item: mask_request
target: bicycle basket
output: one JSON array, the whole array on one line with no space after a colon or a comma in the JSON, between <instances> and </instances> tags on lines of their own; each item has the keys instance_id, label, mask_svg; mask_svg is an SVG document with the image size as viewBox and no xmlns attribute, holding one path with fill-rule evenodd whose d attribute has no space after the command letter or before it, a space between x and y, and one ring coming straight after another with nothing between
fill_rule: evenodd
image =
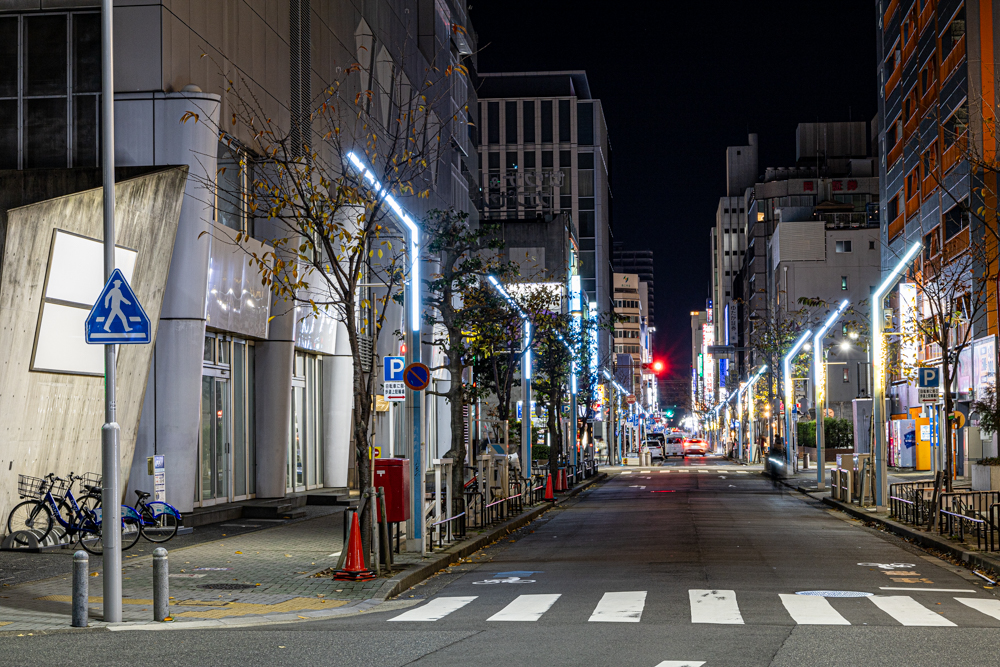
<instances>
[{"instance_id":1,"label":"bicycle basket","mask_svg":"<svg viewBox=\"0 0 1000 667\"><path fill-rule=\"evenodd\" d=\"M40 499L44 494L44 490L47 485L46 480L25 475L18 475L18 493L21 498L31 498Z\"/></svg>"},{"instance_id":2,"label":"bicycle basket","mask_svg":"<svg viewBox=\"0 0 1000 667\"><path fill-rule=\"evenodd\" d=\"M82 475L80 480L83 488L90 490L95 490L100 491L102 487L103 478L101 474L89 472Z\"/></svg>"},{"instance_id":3,"label":"bicycle basket","mask_svg":"<svg viewBox=\"0 0 1000 667\"><path fill-rule=\"evenodd\" d=\"M57 501L64 498L71 482L67 480L56 479L51 482L51 486L47 489Z\"/></svg>"}]
</instances>

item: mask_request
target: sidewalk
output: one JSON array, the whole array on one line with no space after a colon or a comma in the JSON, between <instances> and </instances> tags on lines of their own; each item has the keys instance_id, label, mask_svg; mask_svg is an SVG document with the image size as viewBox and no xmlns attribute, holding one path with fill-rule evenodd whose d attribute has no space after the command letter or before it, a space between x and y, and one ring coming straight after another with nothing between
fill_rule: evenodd
<instances>
[{"instance_id":1,"label":"sidewalk","mask_svg":"<svg viewBox=\"0 0 1000 667\"><path fill-rule=\"evenodd\" d=\"M865 507L832 499L829 488L830 468L826 470L826 490L818 491L816 484L816 468L800 471L781 480L783 484L833 508L844 512L856 519L873 524L910 542L943 556L981 570L994 581L1000 573L1000 554L980 549L973 543L959 541L940 534L936 528L928 532L922 527L904 523L892 519L888 511L876 511L874 507ZM889 483L905 482L932 478L929 472L890 472L888 479ZM969 483L957 479L956 488L962 488Z\"/></svg>"},{"instance_id":2,"label":"sidewalk","mask_svg":"<svg viewBox=\"0 0 1000 667\"><path fill-rule=\"evenodd\" d=\"M479 532L470 531L469 539L425 557L415 553L394 554L395 567L391 577L384 576L369 582L346 582L313 576L336 565L342 548L343 510L327 513L317 517L262 530L171 550L168 542L171 623L152 623L152 557L125 552L123 567L123 624L111 626L101 621L103 576L99 557L91 556L90 601L90 627L117 630L235 626L275 622L290 622L365 612L375 608L406 607L418 600L386 600L537 517L554 504L541 503L506 521ZM65 574L38 581L0 588L0 634L70 630L72 585L71 560L67 557ZM573 495L606 477L602 474L577 486L566 495Z\"/></svg>"}]
</instances>

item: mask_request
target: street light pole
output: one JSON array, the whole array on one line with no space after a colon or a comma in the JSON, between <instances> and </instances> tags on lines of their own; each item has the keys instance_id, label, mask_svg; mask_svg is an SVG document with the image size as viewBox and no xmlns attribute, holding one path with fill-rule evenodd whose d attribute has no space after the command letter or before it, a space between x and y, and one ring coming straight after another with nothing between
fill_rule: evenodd
<instances>
[{"instance_id":1,"label":"street light pole","mask_svg":"<svg viewBox=\"0 0 1000 667\"><path fill-rule=\"evenodd\" d=\"M817 473L817 488L821 490L825 488L825 435L823 431L825 406L823 405L826 392L826 365L823 356L823 342L826 332L836 321L847 307L848 301L844 300L815 334L813 349L813 376L814 404L816 413Z\"/></svg>"},{"instance_id":2,"label":"street light pole","mask_svg":"<svg viewBox=\"0 0 1000 667\"><path fill-rule=\"evenodd\" d=\"M122 556L121 552L120 430L116 417L116 345L108 343L105 347L105 423L101 429L103 493L102 529L104 582L103 580L103 603L104 621L108 623L122 622ZM113 0L102 0L102 120L101 133L103 185L103 254L105 283L109 280L115 268L115 220L114 119L113 43Z\"/></svg>"},{"instance_id":3,"label":"street light pole","mask_svg":"<svg viewBox=\"0 0 1000 667\"><path fill-rule=\"evenodd\" d=\"M872 295L871 322L871 352L874 446L874 468L876 479L874 485L876 508L884 508L887 494L887 455L883 428L885 392L884 345L883 334L883 299L905 270L923 245L918 241L909 248L896 266L885 278Z\"/></svg>"},{"instance_id":4,"label":"street light pole","mask_svg":"<svg viewBox=\"0 0 1000 667\"><path fill-rule=\"evenodd\" d=\"M794 392L791 375L791 362L812 333L807 329L792 347L783 359L783 375L785 395L785 448L786 470L792 470L795 461L792 446L793 439L791 414L794 401Z\"/></svg>"}]
</instances>

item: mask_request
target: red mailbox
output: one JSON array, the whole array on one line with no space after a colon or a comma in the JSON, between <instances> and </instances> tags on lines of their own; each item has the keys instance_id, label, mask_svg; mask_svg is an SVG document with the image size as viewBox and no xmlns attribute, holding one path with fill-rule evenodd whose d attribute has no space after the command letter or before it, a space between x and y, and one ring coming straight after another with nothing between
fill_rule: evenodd
<instances>
[{"instance_id":1,"label":"red mailbox","mask_svg":"<svg viewBox=\"0 0 1000 667\"><path fill-rule=\"evenodd\" d=\"M387 518L389 522L402 522L408 520L410 516L410 460L405 458L374 459L375 467L375 488L384 487ZM379 511L378 517L380 521L381 516Z\"/></svg>"}]
</instances>

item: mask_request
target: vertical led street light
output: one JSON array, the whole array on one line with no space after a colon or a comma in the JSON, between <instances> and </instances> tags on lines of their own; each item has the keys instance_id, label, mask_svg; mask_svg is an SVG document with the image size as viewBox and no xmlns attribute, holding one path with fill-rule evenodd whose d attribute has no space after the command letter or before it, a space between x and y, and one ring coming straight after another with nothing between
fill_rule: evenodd
<instances>
[{"instance_id":1,"label":"vertical led street light","mask_svg":"<svg viewBox=\"0 0 1000 667\"><path fill-rule=\"evenodd\" d=\"M407 229L409 237L409 255L410 259L409 272L408 316L409 322L406 350L406 364L421 361L420 318L419 252L419 227L402 208L388 189L383 187L375 176L352 150L346 154L349 162L369 184L374 193L380 197ZM421 396L420 391L411 391L412 439L411 501L413 510L407 524L408 533L413 541L422 540L423 494L422 443Z\"/></svg>"},{"instance_id":2,"label":"vertical led street light","mask_svg":"<svg viewBox=\"0 0 1000 667\"><path fill-rule=\"evenodd\" d=\"M808 340L811 334L811 330L805 330L783 359L783 373L785 400L785 458L787 469L792 471L794 462L792 444L793 440L792 425L792 407L794 403L794 390L791 375L791 363L802 347Z\"/></svg>"},{"instance_id":3,"label":"vertical led street light","mask_svg":"<svg viewBox=\"0 0 1000 667\"><path fill-rule=\"evenodd\" d=\"M749 441L750 447L749 449L748 462L752 462L753 454L754 443L756 440L756 434L754 429L755 417L754 387L767 369L767 365L763 365L748 382L746 386L748 393L748 419Z\"/></svg>"},{"instance_id":4,"label":"vertical led street light","mask_svg":"<svg viewBox=\"0 0 1000 667\"><path fill-rule=\"evenodd\" d=\"M839 318L848 305L848 300L844 300L815 334L813 348L813 377L814 403L816 414L816 438L817 488L822 490L825 486L825 435L823 431L826 388L826 365L823 356L823 340L827 331Z\"/></svg>"},{"instance_id":5,"label":"vertical led street light","mask_svg":"<svg viewBox=\"0 0 1000 667\"><path fill-rule=\"evenodd\" d=\"M883 429L884 412L885 374L884 360L885 348L883 337L883 300L888 292L898 280L922 247L922 243L918 241L909 248L896 266L885 278L872 295L871 322L871 341L870 346L871 354L873 411L874 451L874 470L876 478L874 486L876 507L880 508L884 507L887 493L887 453L885 449L885 435Z\"/></svg>"},{"instance_id":6,"label":"vertical led street light","mask_svg":"<svg viewBox=\"0 0 1000 667\"><path fill-rule=\"evenodd\" d=\"M531 324L526 314L494 276L488 276L489 281L497 291L518 313L522 320L522 364L521 368L522 378L522 413L521 417L522 429L521 443L519 458L522 474L527 479L531 479L531 352L530 348L531 330Z\"/></svg>"}]
</instances>

